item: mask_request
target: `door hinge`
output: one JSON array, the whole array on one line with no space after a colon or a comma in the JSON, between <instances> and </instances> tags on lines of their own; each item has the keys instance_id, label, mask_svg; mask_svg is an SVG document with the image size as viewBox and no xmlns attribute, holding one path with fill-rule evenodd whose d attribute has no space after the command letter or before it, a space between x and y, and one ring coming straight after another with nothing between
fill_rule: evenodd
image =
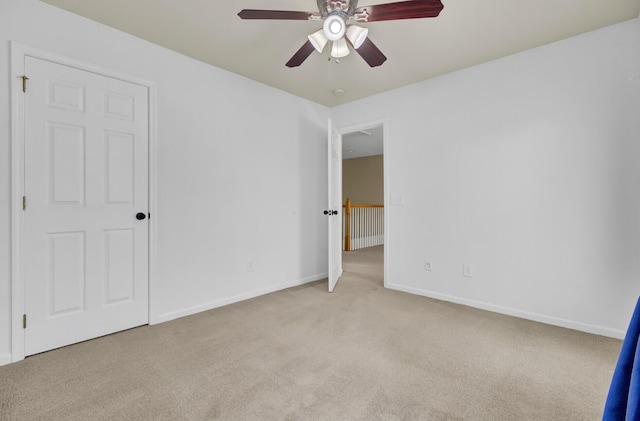
<instances>
[{"instance_id":1,"label":"door hinge","mask_svg":"<svg viewBox=\"0 0 640 421\"><path fill-rule=\"evenodd\" d=\"M26 196L23 196L22 200L23 210L23 211L26 210Z\"/></svg>"},{"instance_id":2,"label":"door hinge","mask_svg":"<svg viewBox=\"0 0 640 421\"><path fill-rule=\"evenodd\" d=\"M25 314L23 314L23 329L26 329L27 325L27 315Z\"/></svg>"},{"instance_id":3,"label":"door hinge","mask_svg":"<svg viewBox=\"0 0 640 421\"><path fill-rule=\"evenodd\" d=\"M22 89L26 94L27 84L27 80L29 80L29 79L26 75L22 75L24 76L21 76L22 80Z\"/></svg>"}]
</instances>

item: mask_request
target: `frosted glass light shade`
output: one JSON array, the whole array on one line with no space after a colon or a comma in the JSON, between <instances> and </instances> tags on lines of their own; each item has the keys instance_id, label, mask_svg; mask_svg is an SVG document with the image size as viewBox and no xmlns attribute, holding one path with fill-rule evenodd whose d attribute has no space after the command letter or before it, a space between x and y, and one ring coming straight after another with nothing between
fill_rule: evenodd
<instances>
[{"instance_id":1,"label":"frosted glass light shade","mask_svg":"<svg viewBox=\"0 0 640 421\"><path fill-rule=\"evenodd\" d=\"M346 56L349 55L350 51L346 40L344 38L333 42L332 44L331 57L336 58L341 58Z\"/></svg>"},{"instance_id":2,"label":"frosted glass light shade","mask_svg":"<svg viewBox=\"0 0 640 421\"><path fill-rule=\"evenodd\" d=\"M341 39L344 35L346 31L346 24L342 17L338 15L329 15L325 20L323 26L323 30L325 35L329 40L334 41Z\"/></svg>"},{"instance_id":3,"label":"frosted glass light shade","mask_svg":"<svg viewBox=\"0 0 640 421\"><path fill-rule=\"evenodd\" d=\"M323 50L329 39L325 36L323 28L308 36L308 40L320 54Z\"/></svg>"},{"instance_id":4,"label":"frosted glass light shade","mask_svg":"<svg viewBox=\"0 0 640 421\"><path fill-rule=\"evenodd\" d=\"M347 31L347 37L356 50L363 44L366 39L368 35L368 29L360 27L355 25L351 25Z\"/></svg>"}]
</instances>

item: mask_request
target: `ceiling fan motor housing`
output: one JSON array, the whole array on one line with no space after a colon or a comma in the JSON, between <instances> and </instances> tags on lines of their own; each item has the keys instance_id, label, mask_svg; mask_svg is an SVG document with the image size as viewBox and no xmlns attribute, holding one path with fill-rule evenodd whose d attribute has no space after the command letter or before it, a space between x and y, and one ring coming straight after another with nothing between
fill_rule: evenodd
<instances>
[{"instance_id":1,"label":"ceiling fan motor housing","mask_svg":"<svg viewBox=\"0 0 640 421\"><path fill-rule=\"evenodd\" d=\"M317 0L318 8L324 20L323 30L326 37L335 43L343 39L347 29L347 23L354 12L357 4L357 0ZM341 56L348 54L348 46L344 45L342 50L347 50ZM336 47L334 44L333 48L335 51Z\"/></svg>"},{"instance_id":2,"label":"ceiling fan motor housing","mask_svg":"<svg viewBox=\"0 0 640 421\"><path fill-rule=\"evenodd\" d=\"M330 15L337 14L343 18L346 23L351 15L352 17L357 6L357 0L317 0L318 9L324 19Z\"/></svg>"}]
</instances>

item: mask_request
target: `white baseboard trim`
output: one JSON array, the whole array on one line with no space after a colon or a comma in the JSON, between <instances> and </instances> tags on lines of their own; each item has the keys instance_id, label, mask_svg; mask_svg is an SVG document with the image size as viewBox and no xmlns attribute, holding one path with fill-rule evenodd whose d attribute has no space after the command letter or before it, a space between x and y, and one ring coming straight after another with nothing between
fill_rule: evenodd
<instances>
[{"instance_id":1,"label":"white baseboard trim","mask_svg":"<svg viewBox=\"0 0 640 421\"><path fill-rule=\"evenodd\" d=\"M0 354L0 366L6 365L12 363L12 358L11 354L7 353L3 353L5 354Z\"/></svg>"},{"instance_id":2,"label":"white baseboard trim","mask_svg":"<svg viewBox=\"0 0 640 421\"><path fill-rule=\"evenodd\" d=\"M282 284L276 285L259 290L252 291L234 296L213 301L181 310L160 315L154 318L150 324L157 324L188 316L220 307L249 299L270 293L316 281L327 278L329 274L320 274Z\"/></svg>"},{"instance_id":3,"label":"white baseboard trim","mask_svg":"<svg viewBox=\"0 0 640 421\"><path fill-rule=\"evenodd\" d=\"M480 309L538 322L593 334L619 339L624 339L625 332L620 330L597 325L593 325L546 315L492 304L448 295L432 291L409 287L403 285L389 283L387 288L408 293L427 297Z\"/></svg>"}]
</instances>

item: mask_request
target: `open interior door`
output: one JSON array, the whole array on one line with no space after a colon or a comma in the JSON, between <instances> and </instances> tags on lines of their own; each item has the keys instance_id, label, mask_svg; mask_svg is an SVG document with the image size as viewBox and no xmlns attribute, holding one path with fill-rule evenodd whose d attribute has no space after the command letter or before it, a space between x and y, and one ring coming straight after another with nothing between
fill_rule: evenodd
<instances>
[{"instance_id":1,"label":"open interior door","mask_svg":"<svg viewBox=\"0 0 640 421\"><path fill-rule=\"evenodd\" d=\"M329 218L328 225L328 261L329 267L328 274L328 291L332 293L342 273L342 162L342 139L340 134L332 126L331 120L329 118L328 125L328 208L325 212Z\"/></svg>"}]
</instances>

